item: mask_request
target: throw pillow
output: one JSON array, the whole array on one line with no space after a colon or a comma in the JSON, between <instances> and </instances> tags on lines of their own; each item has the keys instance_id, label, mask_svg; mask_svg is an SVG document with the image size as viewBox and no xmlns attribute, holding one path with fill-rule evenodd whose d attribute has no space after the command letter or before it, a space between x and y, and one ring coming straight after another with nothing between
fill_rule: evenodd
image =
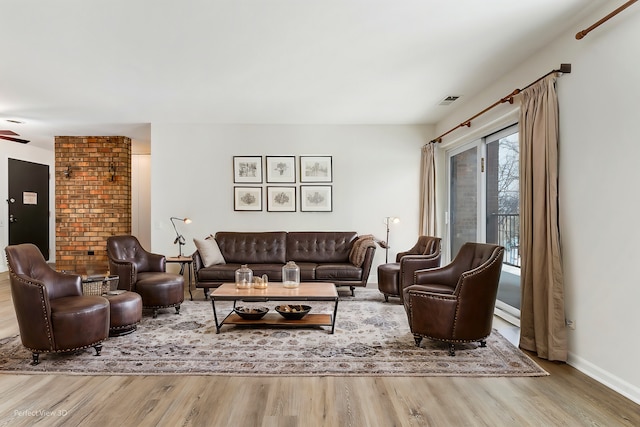
<instances>
[{"instance_id":1,"label":"throw pillow","mask_svg":"<svg viewBox=\"0 0 640 427\"><path fill-rule=\"evenodd\" d=\"M375 241L373 235L363 235L358 238L354 243L350 252L349 257L350 262L356 266L361 267L363 263L366 256L367 248L371 247L375 247Z\"/></svg>"},{"instance_id":2,"label":"throw pillow","mask_svg":"<svg viewBox=\"0 0 640 427\"><path fill-rule=\"evenodd\" d=\"M225 264L226 262L223 256L215 239L210 236L205 239L199 239L195 238L193 239L196 247L199 253L205 267L209 267L213 265L220 264Z\"/></svg>"}]
</instances>

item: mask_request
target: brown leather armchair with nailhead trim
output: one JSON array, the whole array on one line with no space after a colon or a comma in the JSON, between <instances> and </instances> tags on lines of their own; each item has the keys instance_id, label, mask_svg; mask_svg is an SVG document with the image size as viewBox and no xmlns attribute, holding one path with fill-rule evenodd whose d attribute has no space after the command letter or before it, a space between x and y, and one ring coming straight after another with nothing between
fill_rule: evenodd
<instances>
[{"instance_id":1,"label":"brown leather armchair with nailhead trim","mask_svg":"<svg viewBox=\"0 0 640 427\"><path fill-rule=\"evenodd\" d=\"M35 245L28 243L8 246L5 250L9 267L11 291L20 333L22 344L32 352L33 365L39 364L39 353L58 352L69 352L94 346L96 355L100 355L103 341L108 338L110 314L108 300L100 296L82 295L81 279L79 275L57 272L48 265L41 252Z\"/></svg>"},{"instance_id":2,"label":"brown leather armchair with nailhead trim","mask_svg":"<svg viewBox=\"0 0 640 427\"><path fill-rule=\"evenodd\" d=\"M399 297L401 302L403 302L403 292L404 288L413 284L414 272L418 270L439 267L441 258L441 239L437 237L427 236L419 236L418 240L412 248L406 251L396 254L396 263L388 263L379 265L377 270L378 286L380 292L384 295L385 301L388 301L389 296Z\"/></svg>"},{"instance_id":3,"label":"brown leather armchair with nailhead trim","mask_svg":"<svg viewBox=\"0 0 640 427\"><path fill-rule=\"evenodd\" d=\"M486 344L486 339L492 331L492 323L504 252L504 248L498 245L467 242L461 248L454 260L448 265L439 268L415 271L414 284L404 289L404 304L410 328L418 347L423 337L449 343L449 354L455 355L454 344L478 341L483 348Z\"/></svg>"}]
</instances>

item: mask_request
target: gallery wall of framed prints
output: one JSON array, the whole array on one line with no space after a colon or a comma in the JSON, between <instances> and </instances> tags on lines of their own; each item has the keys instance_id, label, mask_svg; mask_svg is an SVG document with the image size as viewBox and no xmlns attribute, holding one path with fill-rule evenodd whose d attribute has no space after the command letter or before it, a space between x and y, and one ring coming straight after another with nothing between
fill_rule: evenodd
<instances>
[{"instance_id":1,"label":"gallery wall of framed prints","mask_svg":"<svg viewBox=\"0 0 640 427\"><path fill-rule=\"evenodd\" d=\"M332 156L310 156L302 155L297 157L292 155L278 156L257 156L233 156L233 163L234 184L240 184L234 186L234 211L262 211L265 205L268 212L296 212L299 208L300 212L332 212L332 191L333 173ZM266 203L262 203L264 196Z\"/></svg>"}]
</instances>

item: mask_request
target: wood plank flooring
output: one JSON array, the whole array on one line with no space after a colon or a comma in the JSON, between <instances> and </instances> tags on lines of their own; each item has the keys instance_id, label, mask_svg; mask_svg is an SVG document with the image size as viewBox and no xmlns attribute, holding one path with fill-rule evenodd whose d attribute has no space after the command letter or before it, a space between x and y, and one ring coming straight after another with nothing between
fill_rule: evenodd
<instances>
[{"instance_id":1,"label":"wood plank flooring","mask_svg":"<svg viewBox=\"0 0 640 427\"><path fill-rule=\"evenodd\" d=\"M640 426L640 406L614 392L567 365L534 359L552 375L538 378L348 377L284 377L280 378L200 376L97 376L0 374L0 426L171 426L276 426L280 427L355 426ZM18 333L7 274L0 275L0 338ZM517 329L497 319L495 324L506 337L517 342ZM195 298L202 298L202 292L194 292Z\"/></svg>"}]
</instances>

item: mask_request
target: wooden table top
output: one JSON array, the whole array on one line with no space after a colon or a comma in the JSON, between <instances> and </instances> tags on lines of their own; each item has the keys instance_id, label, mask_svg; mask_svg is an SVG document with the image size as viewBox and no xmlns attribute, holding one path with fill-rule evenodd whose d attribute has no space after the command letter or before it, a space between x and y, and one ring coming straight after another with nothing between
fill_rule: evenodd
<instances>
[{"instance_id":1,"label":"wooden table top","mask_svg":"<svg viewBox=\"0 0 640 427\"><path fill-rule=\"evenodd\" d=\"M285 288L283 284L279 282L270 282L267 288L263 289L247 288L249 289L240 289L236 287L235 283L224 283L210 293L211 299L227 300L231 300L253 298L283 298L292 300L315 299L321 299L334 300L338 298L338 294L334 284L325 282L301 282L298 288Z\"/></svg>"}]
</instances>

